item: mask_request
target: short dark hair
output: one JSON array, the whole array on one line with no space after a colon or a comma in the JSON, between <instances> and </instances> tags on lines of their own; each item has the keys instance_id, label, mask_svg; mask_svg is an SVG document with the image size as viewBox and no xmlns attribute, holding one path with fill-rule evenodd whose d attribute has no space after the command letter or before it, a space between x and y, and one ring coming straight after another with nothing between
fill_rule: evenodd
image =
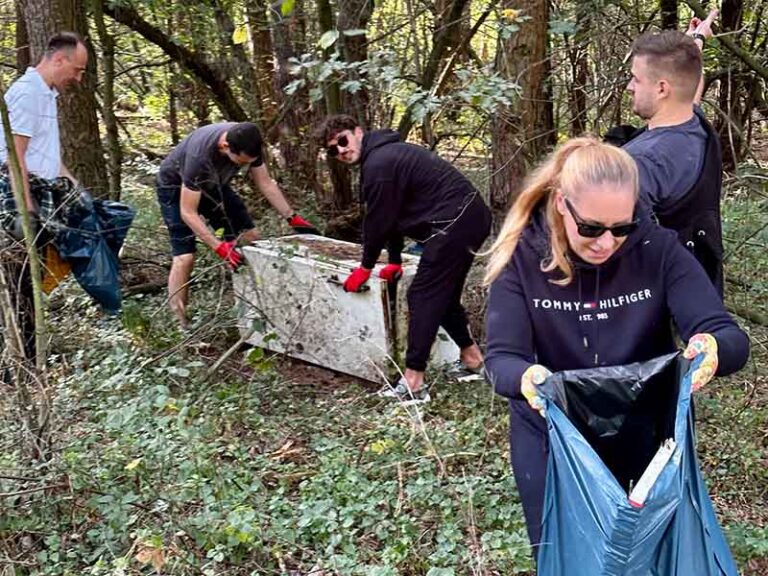
<instances>
[{"instance_id":1,"label":"short dark hair","mask_svg":"<svg viewBox=\"0 0 768 576\"><path fill-rule=\"evenodd\" d=\"M46 57L50 57L55 53L62 50L71 51L75 50L79 44L84 46L85 42L82 36L74 32L62 31L49 38L44 54Z\"/></svg>"},{"instance_id":2,"label":"short dark hair","mask_svg":"<svg viewBox=\"0 0 768 576\"><path fill-rule=\"evenodd\" d=\"M702 73L702 59L701 54L692 37L688 36L681 32L672 30L667 30L660 33L646 33L637 38L632 45L632 55L645 57L653 74L658 78L663 75L681 90L681 95L692 99L695 95Z\"/></svg>"},{"instance_id":3,"label":"short dark hair","mask_svg":"<svg viewBox=\"0 0 768 576\"><path fill-rule=\"evenodd\" d=\"M248 122L241 122L229 128L226 134L226 140L231 152L235 154L244 154L251 158L260 157L262 153L262 138L259 129L255 124Z\"/></svg>"},{"instance_id":4,"label":"short dark hair","mask_svg":"<svg viewBox=\"0 0 768 576\"><path fill-rule=\"evenodd\" d=\"M323 147L338 134L346 130L353 131L360 126L359 122L351 116L344 114L335 114L327 117L318 125L313 134L316 141L319 145Z\"/></svg>"}]
</instances>

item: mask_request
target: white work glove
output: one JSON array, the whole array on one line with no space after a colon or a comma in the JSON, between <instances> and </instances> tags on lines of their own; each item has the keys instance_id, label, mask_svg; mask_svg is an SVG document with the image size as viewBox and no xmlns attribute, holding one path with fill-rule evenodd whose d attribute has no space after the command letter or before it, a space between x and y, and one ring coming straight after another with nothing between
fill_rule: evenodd
<instances>
[{"instance_id":1,"label":"white work glove","mask_svg":"<svg viewBox=\"0 0 768 576\"><path fill-rule=\"evenodd\" d=\"M541 385L552 374L547 368L541 365L535 364L529 367L523 374L521 378L521 392L533 409L538 411L543 418L545 415L545 406L543 398L538 393L537 386Z\"/></svg>"}]
</instances>

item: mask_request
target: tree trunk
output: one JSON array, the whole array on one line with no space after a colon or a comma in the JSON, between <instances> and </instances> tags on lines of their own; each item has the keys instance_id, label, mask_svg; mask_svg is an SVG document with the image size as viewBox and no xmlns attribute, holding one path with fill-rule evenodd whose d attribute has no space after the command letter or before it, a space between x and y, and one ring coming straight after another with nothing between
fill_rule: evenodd
<instances>
[{"instance_id":1,"label":"tree trunk","mask_svg":"<svg viewBox=\"0 0 768 576\"><path fill-rule=\"evenodd\" d=\"M271 124L277 113L276 97L273 89L274 83L273 45L267 12L270 8L267 0L247 0L245 4L253 48L253 63L255 78L254 97L258 103L261 114L260 122L264 125Z\"/></svg>"},{"instance_id":2,"label":"tree trunk","mask_svg":"<svg viewBox=\"0 0 768 576\"><path fill-rule=\"evenodd\" d=\"M181 138L179 129L178 108L177 87L176 89L178 75L175 64L169 63L167 71L167 75L169 79L168 86L168 116L171 145L175 147L180 142Z\"/></svg>"},{"instance_id":3,"label":"tree trunk","mask_svg":"<svg viewBox=\"0 0 768 576\"><path fill-rule=\"evenodd\" d=\"M589 81L589 42L592 29L592 8L589 4L579 2L576 7L577 23L577 30L572 39L572 44L568 49L568 56L571 66L571 79L572 83L568 92L568 99L570 114L570 136L578 136L584 134L587 130L587 85Z\"/></svg>"},{"instance_id":4,"label":"tree trunk","mask_svg":"<svg viewBox=\"0 0 768 576\"><path fill-rule=\"evenodd\" d=\"M31 63L30 57L29 42L25 20L23 14L21 3L17 0L14 5L16 16L16 65L20 74L24 73L26 69Z\"/></svg>"},{"instance_id":5,"label":"tree trunk","mask_svg":"<svg viewBox=\"0 0 768 576\"><path fill-rule=\"evenodd\" d=\"M357 29L365 30L372 14L373 8L373 0L339 0L339 13L337 21L337 27L340 33L340 39L343 58L347 63L361 62L367 60L368 56L367 45L368 40L366 35L358 35L352 36L344 35L344 31ZM367 127L371 125L369 109L370 98L367 88L363 86L355 92L345 91L342 96L343 100L343 110L357 119L361 126ZM351 81L360 80L359 75L355 72L350 72L347 79Z\"/></svg>"},{"instance_id":6,"label":"tree trunk","mask_svg":"<svg viewBox=\"0 0 768 576\"><path fill-rule=\"evenodd\" d=\"M661 25L662 29L676 30L679 24L678 17L678 0L660 0L659 2L661 19Z\"/></svg>"},{"instance_id":7,"label":"tree trunk","mask_svg":"<svg viewBox=\"0 0 768 576\"><path fill-rule=\"evenodd\" d=\"M219 35L221 47L230 55L229 59L224 59L225 71L230 80L238 83L242 93L248 95L243 100L243 105L251 122L257 123L262 129L261 114L258 104L259 100L257 96L255 73L251 64L252 58L246 53L245 44L234 44L233 35L235 31L235 25L229 13L220 0L211 0Z\"/></svg>"},{"instance_id":8,"label":"tree trunk","mask_svg":"<svg viewBox=\"0 0 768 576\"><path fill-rule=\"evenodd\" d=\"M723 152L723 166L725 170L733 170L743 156L744 100L751 91L744 85L748 79L741 62L729 54L724 54L728 71L725 78L721 80L721 84L718 107L725 112L726 118L719 117L716 125L720 136ZM719 19L723 30L739 30L742 24L743 6L742 0L723 0Z\"/></svg>"},{"instance_id":9,"label":"tree trunk","mask_svg":"<svg viewBox=\"0 0 768 576\"><path fill-rule=\"evenodd\" d=\"M462 15L470 0L453 0L448 9L441 13L435 24L435 32L433 44L423 75L419 80L422 90L431 90L437 80L441 69L440 64L445 58L448 50L460 26ZM404 112L397 129L403 139L406 139L414 123L413 112L415 105L411 105Z\"/></svg>"},{"instance_id":10,"label":"tree trunk","mask_svg":"<svg viewBox=\"0 0 768 576\"><path fill-rule=\"evenodd\" d=\"M108 189L103 150L99 134L95 100L96 66L95 52L90 42L86 41L89 54L88 69L80 85L70 88L58 98L62 154L64 163L75 176L97 196L105 195ZM80 33L84 37L88 36L84 0L21 0L29 38L32 61L38 62L44 51L49 37L62 30L69 30Z\"/></svg>"},{"instance_id":11,"label":"tree trunk","mask_svg":"<svg viewBox=\"0 0 768 576\"><path fill-rule=\"evenodd\" d=\"M119 137L118 126L114 111L115 103L114 87L115 73L115 47L114 38L105 25L103 11L103 0L93 0L93 11L94 21L102 48L103 79L102 86L102 115L106 130L109 188L109 197L114 200L120 200L121 192L121 171L123 159L123 152Z\"/></svg>"},{"instance_id":12,"label":"tree trunk","mask_svg":"<svg viewBox=\"0 0 768 576\"><path fill-rule=\"evenodd\" d=\"M292 14L284 16L278 11L273 12L273 33L275 53L277 61L277 70L275 76L275 92L279 95L282 118L277 127L279 141L285 167L288 169L288 177L294 186L300 189L309 189L315 192L319 192L316 174L317 147L314 143L309 132L313 123L308 94L305 89L300 89L291 95L286 95L284 89L293 79L288 71L288 59L296 55L293 42L300 44L304 40L300 36L303 26L297 19L303 17L303 3L297 0ZM299 32L299 37L292 37L292 32Z\"/></svg>"},{"instance_id":13,"label":"tree trunk","mask_svg":"<svg viewBox=\"0 0 768 576\"><path fill-rule=\"evenodd\" d=\"M536 161L551 140L553 134L551 108L545 83L547 74L548 0L530 0L522 5L524 14L530 16L531 20L520 23L520 30L509 39L501 41L497 49L496 68L503 78L522 82L520 98L511 106L499 112L492 129L492 152L491 163L492 173L490 203L494 218L494 230L498 231L509 207L519 192L526 165L526 160ZM513 7L506 0L501 8Z\"/></svg>"},{"instance_id":14,"label":"tree trunk","mask_svg":"<svg viewBox=\"0 0 768 576\"><path fill-rule=\"evenodd\" d=\"M324 86L324 101L327 114L337 114L342 112L342 102L339 84L336 78L332 77ZM320 35L335 29L332 6L329 0L317 0L317 8ZM332 56L335 48L331 47L323 50L323 55L324 59L329 60Z\"/></svg>"}]
</instances>

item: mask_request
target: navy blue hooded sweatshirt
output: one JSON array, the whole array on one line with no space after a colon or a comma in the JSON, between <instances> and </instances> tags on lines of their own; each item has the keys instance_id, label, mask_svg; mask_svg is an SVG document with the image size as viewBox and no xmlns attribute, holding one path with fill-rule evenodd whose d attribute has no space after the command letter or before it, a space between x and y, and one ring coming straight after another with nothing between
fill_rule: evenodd
<instances>
[{"instance_id":1,"label":"navy blue hooded sweatshirt","mask_svg":"<svg viewBox=\"0 0 768 576\"><path fill-rule=\"evenodd\" d=\"M587 264L574 257L575 277L568 286L559 286L548 281L555 276L541 272L541 260L549 255L549 233L543 211L537 212L522 236L510 262L491 286L487 314L487 348L486 365L498 394L524 402L520 389L521 375L533 363L541 364L553 372L569 369L617 365L647 360L676 350L671 323L676 326L681 338L686 341L695 333L709 333L717 340L719 364L717 374L726 375L739 370L746 362L749 351L748 338L726 311L714 287L697 261L679 242L675 233L645 220L608 261L596 266Z\"/></svg>"},{"instance_id":2,"label":"navy blue hooded sweatshirt","mask_svg":"<svg viewBox=\"0 0 768 576\"><path fill-rule=\"evenodd\" d=\"M366 214L363 226L363 268L373 268L384 246L389 248L389 259L391 263L400 263L400 252L404 235L418 241L426 241L444 226L454 221L464 207L476 194L474 187L456 168L427 149L413 144L402 142L398 133L392 130L378 130L364 134L361 157L361 200L366 204Z\"/></svg>"}]
</instances>

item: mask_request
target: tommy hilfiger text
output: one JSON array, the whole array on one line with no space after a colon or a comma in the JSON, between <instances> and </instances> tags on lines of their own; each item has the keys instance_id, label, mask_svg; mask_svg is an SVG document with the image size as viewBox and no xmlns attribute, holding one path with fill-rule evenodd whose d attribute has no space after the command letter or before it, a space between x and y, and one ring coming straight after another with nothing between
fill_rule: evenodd
<instances>
[{"instance_id":1,"label":"tommy hilfiger text","mask_svg":"<svg viewBox=\"0 0 768 576\"><path fill-rule=\"evenodd\" d=\"M565 301L549 299L540 299L536 298L532 299L533 307L550 310L567 311L574 311L617 308L653 298L651 289L643 289L635 292L620 295L602 299L594 302L588 301L583 302L573 301Z\"/></svg>"}]
</instances>

